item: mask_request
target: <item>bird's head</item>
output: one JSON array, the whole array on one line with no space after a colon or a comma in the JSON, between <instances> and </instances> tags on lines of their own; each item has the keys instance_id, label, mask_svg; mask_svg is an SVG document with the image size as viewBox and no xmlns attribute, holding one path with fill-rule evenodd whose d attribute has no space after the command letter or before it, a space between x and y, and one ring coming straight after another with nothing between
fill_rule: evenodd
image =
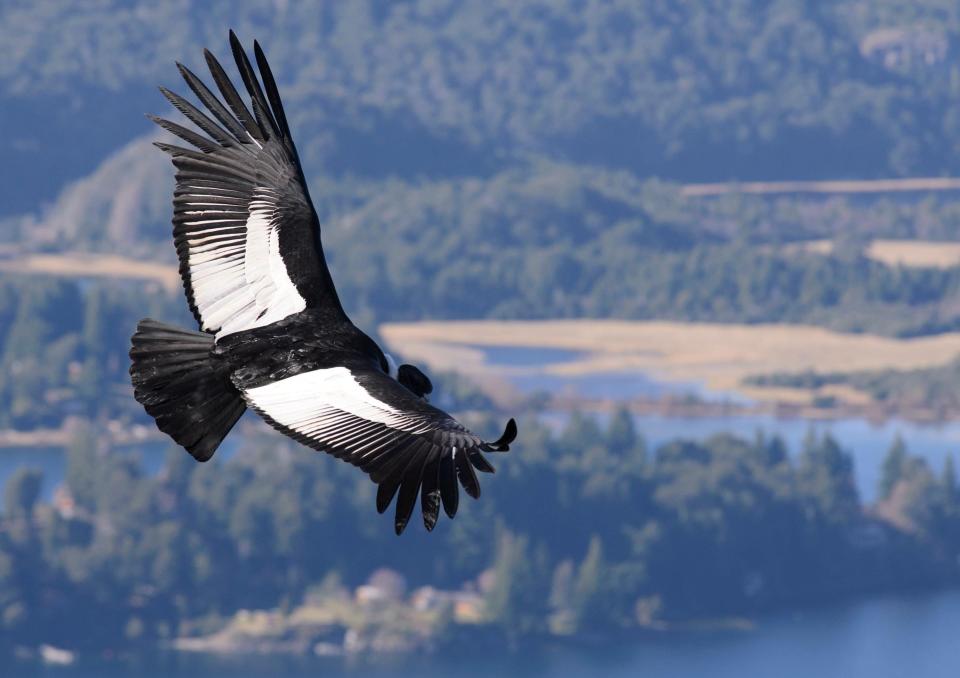
<instances>
[{"instance_id":1,"label":"bird's head","mask_svg":"<svg viewBox=\"0 0 960 678\"><path fill-rule=\"evenodd\" d=\"M429 395L433 389L432 384L428 377L419 369L415 366L408 364L401 364L397 371L397 380L409 390L419 397L427 401Z\"/></svg>"}]
</instances>

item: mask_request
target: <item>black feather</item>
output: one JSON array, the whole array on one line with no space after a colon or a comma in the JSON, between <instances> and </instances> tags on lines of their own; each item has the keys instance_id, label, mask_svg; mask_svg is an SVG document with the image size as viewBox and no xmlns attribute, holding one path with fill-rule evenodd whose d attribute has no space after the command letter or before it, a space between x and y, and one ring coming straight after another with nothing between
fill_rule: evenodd
<instances>
[{"instance_id":1,"label":"black feather","mask_svg":"<svg viewBox=\"0 0 960 678\"><path fill-rule=\"evenodd\" d=\"M212 152L220 148L216 143L180 125L153 115L148 114L147 118L162 128L188 142L206 153Z\"/></svg>"},{"instance_id":2,"label":"black feather","mask_svg":"<svg viewBox=\"0 0 960 678\"><path fill-rule=\"evenodd\" d=\"M429 450L429 443L419 438L411 438L410 443L397 450L395 456L378 471L370 474L372 480L381 484L381 489L386 500L385 509L389 504L403 480L406 471L418 458L422 459ZM380 499L380 491L378 491L378 511L381 504Z\"/></svg>"},{"instance_id":3,"label":"black feather","mask_svg":"<svg viewBox=\"0 0 960 678\"><path fill-rule=\"evenodd\" d=\"M424 468L423 458L419 455L410 462L405 471L397 500L395 518L395 531L398 536L403 532L412 514L416 501Z\"/></svg>"},{"instance_id":4,"label":"black feather","mask_svg":"<svg viewBox=\"0 0 960 678\"><path fill-rule=\"evenodd\" d=\"M435 454L425 466L423 472L421 490L421 509L425 528L429 531L433 530L438 520L441 498L438 484L439 480L439 469L441 454Z\"/></svg>"},{"instance_id":5,"label":"black feather","mask_svg":"<svg viewBox=\"0 0 960 678\"><path fill-rule=\"evenodd\" d=\"M182 76L190 88L207 108L240 143L245 143L247 139L245 130L201 80L186 67L178 62L177 66Z\"/></svg>"},{"instance_id":6,"label":"black feather","mask_svg":"<svg viewBox=\"0 0 960 678\"><path fill-rule=\"evenodd\" d=\"M495 469L483 456L481 452L476 448L469 448L467 451L467 456L472 465L479 471L486 473L494 473Z\"/></svg>"},{"instance_id":7,"label":"black feather","mask_svg":"<svg viewBox=\"0 0 960 678\"><path fill-rule=\"evenodd\" d=\"M471 464L467 458L467 454L462 453L455 455L457 475L460 482L467 494L476 499L480 497L480 487L479 482Z\"/></svg>"},{"instance_id":8,"label":"black feather","mask_svg":"<svg viewBox=\"0 0 960 678\"><path fill-rule=\"evenodd\" d=\"M401 447L396 448L388 457L382 465L370 474L373 481L378 483L384 481L389 477L402 475L402 473L409 461L411 456L417 454L421 447L429 443L417 437L411 437L409 443Z\"/></svg>"},{"instance_id":9,"label":"black feather","mask_svg":"<svg viewBox=\"0 0 960 678\"><path fill-rule=\"evenodd\" d=\"M271 70L264 54L258 42L254 40L254 48L255 56L267 96L274 116L281 134L286 140L291 140L291 134L276 83Z\"/></svg>"},{"instance_id":10,"label":"black feather","mask_svg":"<svg viewBox=\"0 0 960 678\"><path fill-rule=\"evenodd\" d=\"M384 513L392 501L399 487L399 482L384 481L379 484L376 500L376 508L378 513Z\"/></svg>"},{"instance_id":11,"label":"black feather","mask_svg":"<svg viewBox=\"0 0 960 678\"><path fill-rule=\"evenodd\" d=\"M438 481L440 491L444 510L448 517L452 519L456 515L458 508L459 492L454 462L452 457L448 452L442 456L439 464Z\"/></svg>"},{"instance_id":12,"label":"black feather","mask_svg":"<svg viewBox=\"0 0 960 678\"><path fill-rule=\"evenodd\" d=\"M208 67L218 88L226 101L250 136L259 141L266 141L265 131L259 125L244 103L239 94L222 67L215 57L209 50L205 49L204 54Z\"/></svg>"},{"instance_id":13,"label":"black feather","mask_svg":"<svg viewBox=\"0 0 960 678\"><path fill-rule=\"evenodd\" d=\"M222 146L229 147L236 145L236 141L214 121L188 101L179 95L163 87L158 88L163 96L178 110Z\"/></svg>"},{"instance_id":14,"label":"black feather","mask_svg":"<svg viewBox=\"0 0 960 678\"><path fill-rule=\"evenodd\" d=\"M277 125L270 111L269 103L267 102L251 64L242 46L233 30L230 30L229 35L230 44L236 65L253 103L253 111L261 127L265 130L269 129L273 134L280 135Z\"/></svg>"}]
</instances>

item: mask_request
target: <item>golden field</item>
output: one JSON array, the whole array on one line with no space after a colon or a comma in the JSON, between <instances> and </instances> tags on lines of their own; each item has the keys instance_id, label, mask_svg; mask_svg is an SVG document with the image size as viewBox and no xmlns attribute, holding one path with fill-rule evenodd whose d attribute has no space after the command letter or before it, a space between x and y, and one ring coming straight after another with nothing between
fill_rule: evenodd
<instances>
[{"instance_id":1,"label":"golden field","mask_svg":"<svg viewBox=\"0 0 960 678\"><path fill-rule=\"evenodd\" d=\"M69 277L95 277L136 279L157 281L169 290L177 290L181 284L179 273L175 266L137 260L109 254L93 254L70 253L66 254L39 254L19 255L14 258L0 259L0 272L27 274L39 274Z\"/></svg>"},{"instance_id":2,"label":"golden field","mask_svg":"<svg viewBox=\"0 0 960 678\"><path fill-rule=\"evenodd\" d=\"M928 268L947 268L960 265L960 242L950 242L878 239L870 243L865 252L866 256L887 265ZM814 240L787 246L787 252L792 249L825 255L831 254L833 243L829 240Z\"/></svg>"},{"instance_id":3,"label":"golden field","mask_svg":"<svg viewBox=\"0 0 960 678\"><path fill-rule=\"evenodd\" d=\"M890 368L915 369L946 364L960 353L960 332L913 339L900 339L864 334L844 334L817 327L779 324L756 325L598 320L561 320L553 321L459 321L384 324L379 330L390 347L406 359L435 370L458 371L488 384L506 381L512 368L493 368L485 363L482 346L536 347L564 349L582 352L581 356L568 362L549 364L533 369L556 375L573 375L630 370L641 370L659 379L684 382L697 381L716 391L734 391L756 400L805 403L811 399L809 390L748 387L743 382L746 377L777 372L841 372ZM849 388L840 387L817 392L853 404L865 404L866 395Z\"/></svg>"}]
</instances>

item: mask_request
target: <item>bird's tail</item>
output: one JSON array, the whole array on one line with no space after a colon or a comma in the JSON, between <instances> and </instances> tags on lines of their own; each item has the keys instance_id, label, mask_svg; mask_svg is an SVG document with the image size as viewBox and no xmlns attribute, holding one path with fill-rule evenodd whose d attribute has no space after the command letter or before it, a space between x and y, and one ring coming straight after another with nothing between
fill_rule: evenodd
<instances>
[{"instance_id":1,"label":"bird's tail","mask_svg":"<svg viewBox=\"0 0 960 678\"><path fill-rule=\"evenodd\" d=\"M177 328L148 318L141 320L132 339L130 374L136 399L155 420L158 428L173 439L199 461L207 461L245 410L245 404L239 391L234 387L224 366L211 357L214 339L211 335Z\"/></svg>"}]
</instances>

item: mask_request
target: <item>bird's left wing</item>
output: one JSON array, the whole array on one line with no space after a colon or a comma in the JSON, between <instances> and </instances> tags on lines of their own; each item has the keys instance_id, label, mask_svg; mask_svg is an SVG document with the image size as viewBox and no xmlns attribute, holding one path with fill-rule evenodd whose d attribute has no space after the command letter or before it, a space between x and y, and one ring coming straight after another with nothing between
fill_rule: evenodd
<instances>
[{"instance_id":1,"label":"bird's left wing","mask_svg":"<svg viewBox=\"0 0 960 678\"><path fill-rule=\"evenodd\" d=\"M511 419L499 441L487 442L470 432L449 415L418 398L391 377L372 369L354 369L343 366L309 371L266 384L252 385L235 376L234 383L243 393L248 405L278 430L304 444L344 460L362 469L378 485L377 508L382 514L399 491L396 507L395 530L400 535L410 518L419 492L425 527L431 531L437 522L441 501L448 516L454 517L458 504L458 482L471 497L479 498L480 488L474 469L490 473L494 469L483 456L483 452L507 451L517 432L515 421Z\"/></svg>"},{"instance_id":2,"label":"bird's left wing","mask_svg":"<svg viewBox=\"0 0 960 678\"><path fill-rule=\"evenodd\" d=\"M215 57L205 49L206 62L226 105L192 72L178 63L183 78L208 112L201 110L182 97L161 87L168 100L205 135L167 120L151 117L158 125L192 145L192 149L159 142L155 145L170 154L177 169L174 199L174 238L180 262L180 271L188 301L201 329L221 336L266 325L308 308L323 307L329 317L346 319L323 256L318 219L311 201L274 78L260 46L255 42L255 56L264 88L232 30L230 41L235 61L251 103L251 112Z\"/></svg>"}]
</instances>

